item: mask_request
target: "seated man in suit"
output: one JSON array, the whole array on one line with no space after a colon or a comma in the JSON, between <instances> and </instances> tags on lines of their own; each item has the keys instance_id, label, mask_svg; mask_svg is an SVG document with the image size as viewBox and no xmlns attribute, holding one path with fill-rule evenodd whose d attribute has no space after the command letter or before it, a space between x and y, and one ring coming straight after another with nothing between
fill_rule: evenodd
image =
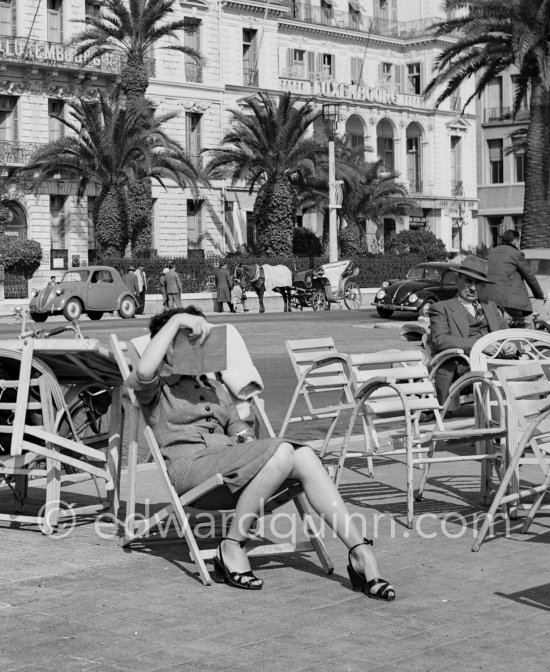
<instances>
[{"instance_id":1,"label":"seated man in suit","mask_svg":"<svg viewBox=\"0 0 550 672\"><path fill-rule=\"evenodd\" d=\"M492 301L479 301L478 290L487 282L488 261L471 255L466 257L457 269L457 278L458 294L453 298L433 304L429 309L431 339L434 349L438 353L451 348L460 348L468 355L477 340L488 333L507 328L509 324ZM451 359L444 363L435 374L434 382L439 403L443 404L447 399L449 390L453 382L469 369L463 360ZM516 353L516 347L511 343L505 345L502 354L506 357L513 357ZM497 346L490 346L486 351L489 355L495 354Z\"/></svg>"}]
</instances>

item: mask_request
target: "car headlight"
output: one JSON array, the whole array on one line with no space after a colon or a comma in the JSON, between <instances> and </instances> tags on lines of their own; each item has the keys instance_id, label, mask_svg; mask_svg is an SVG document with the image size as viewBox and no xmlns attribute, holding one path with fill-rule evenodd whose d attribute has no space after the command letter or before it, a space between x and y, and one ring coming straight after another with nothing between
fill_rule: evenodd
<instances>
[{"instance_id":1,"label":"car headlight","mask_svg":"<svg viewBox=\"0 0 550 672\"><path fill-rule=\"evenodd\" d=\"M409 295L408 300L410 304L418 302L419 298L415 293L413 293Z\"/></svg>"},{"instance_id":2,"label":"car headlight","mask_svg":"<svg viewBox=\"0 0 550 672\"><path fill-rule=\"evenodd\" d=\"M34 297L38 296L39 292L39 290L34 288L31 291L31 295Z\"/></svg>"},{"instance_id":3,"label":"car headlight","mask_svg":"<svg viewBox=\"0 0 550 672\"><path fill-rule=\"evenodd\" d=\"M381 289L376 294L375 298L379 300L383 299L386 295L386 294L385 290Z\"/></svg>"},{"instance_id":4,"label":"car headlight","mask_svg":"<svg viewBox=\"0 0 550 672\"><path fill-rule=\"evenodd\" d=\"M59 288L55 290L55 294L59 296L60 294L61 296L64 292L65 291L61 288Z\"/></svg>"},{"instance_id":5,"label":"car headlight","mask_svg":"<svg viewBox=\"0 0 550 672\"><path fill-rule=\"evenodd\" d=\"M389 282L385 281L383 281L382 286L383 287L387 287L389 286Z\"/></svg>"}]
</instances>

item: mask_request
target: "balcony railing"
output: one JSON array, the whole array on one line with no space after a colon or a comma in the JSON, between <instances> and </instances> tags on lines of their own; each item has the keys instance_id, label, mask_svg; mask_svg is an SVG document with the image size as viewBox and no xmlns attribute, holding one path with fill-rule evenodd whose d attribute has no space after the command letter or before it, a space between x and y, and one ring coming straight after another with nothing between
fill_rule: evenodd
<instances>
[{"instance_id":1,"label":"balcony railing","mask_svg":"<svg viewBox=\"0 0 550 672\"><path fill-rule=\"evenodd\" d=\"M40 147L44 146L44 143L30 142L8 141L0 141L0 165L26 165L29 161L31 157Z\"/></svg>"},{"instance_id":2,"label":"balcony railing","mask_svg":"<svg viewBox=\"0 0 550 672\"><path fill-rule=\"evenodd\" d=\"M433 17L414 21L402 22L370 17L362 14L346 12L329 8L312 7L308 4L293 1L290 6L290 18L308 23L350 30L354 30L381 36L389 36L404 39L411 39L427 34L430 28L442 19Z\"/></svg>"},{"instance_id":3,"label":"balcony railing","mask_svg":"<svg viewBox=\"0 0 550 672\"><path fill-rule=\"evenodd\" d=\"M202 83L203 79L203 69L201 65L197 63L185 63L185 76L187 82Z\"/></svg>"},{"instance_id":4,"label":"balcony railing","mask_svg":"<svg viewBox=\"0 0 550 672\"><path fill-rule=\"evenodd\" d=\"M311 80L328 81L333 78L332 74L326 70L310 72L304 67L297 66L290 68L283 68L281 72L280 77L287 79Z\"/></svg>"},{"instance_id":5,"label":"balcony railing","mask_svg":"<svg viewBox=\"0 0 550 672\"><path fill-rule=\"evenodd\" d=\"M517 122L525 122L529 120L530 114L528 109L520 109L514 119L513 114L513 107L496 107L492 108L484 108L484 123L498 123L514 121Z\"/></svg>"},{"instance_id":6,"label":"balcony railing","mask_svg":"<svg viewBox=\"0 0 550 672\"><path fill-rule=\"evenodd\" d=\"M119 54L106 54L93 60L88 64L84 66L82 56L75 56L75 48L65 44L29 39L22 37L1 36L0 62L12 62L59 68L110 73L119 73L121 69L121 58Z\"/></svg>"}]
</instances>

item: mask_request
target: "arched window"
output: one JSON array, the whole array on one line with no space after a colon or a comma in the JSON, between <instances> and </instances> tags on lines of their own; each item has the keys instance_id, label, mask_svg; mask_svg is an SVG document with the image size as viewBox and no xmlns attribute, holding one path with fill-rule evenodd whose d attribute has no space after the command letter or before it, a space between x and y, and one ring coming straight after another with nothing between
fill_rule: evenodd
<instances>
[{"instance_id":1,"label":"arched window","mask_svg":"<svg viewBox=\"0 0 550 672\"><path fill-rule=\"evenodd\" d=\"M410 189L412 193L422 193L422 131L420 127L417 123L413 122L407 127L406 136L407 166L407 178L410 185Z\"/></svg>"},{"instance_id":2,"label":"arched window","mask_svg":"<svg viewBox=\"0 0 550 672\"><path fill-rule=\"evenodd\" d=\"M379 158L383 161L385 168L392 173L394 170L394 134L392 124L386 119L384 119L377 124L377 149Z\"/></svg>"},{"instance_id":3,"label":"arched window","mask_svg":"<svg viewBox=\"0 0 550 672\"><path fill-rule=\"evenodd\" d=\"M11 220L6 224L5 231L5 235L25 239L27 238L27 218L25 210L17 201L12 200L2 201L2 205L8 208L11 214Z\"/></svg>"},{"instance_id":4,"label":"arched window","mask_svg":"<svg viewBox=\"0 0 550 672\"><path fill-rule=\"evenodd\" d=\"M346 138L349 145L353 150L364 150L365 146L364 126L362 121L358 116L354 115L346 121Z\"/></svg>"}]
</instances>

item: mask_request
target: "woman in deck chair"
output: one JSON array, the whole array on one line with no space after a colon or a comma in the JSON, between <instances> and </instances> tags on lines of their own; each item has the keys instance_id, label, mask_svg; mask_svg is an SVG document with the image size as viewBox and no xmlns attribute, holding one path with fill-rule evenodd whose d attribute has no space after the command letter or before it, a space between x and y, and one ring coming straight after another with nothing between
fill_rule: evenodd
<instances>
[{"instance_id":1,"label":"woman in deck chair","mask_svg":"<svg viewBox=\"0 0 550 672\"><path fill-rule=\"evenodd\" d=\"M242 589L259 590L264 582L253 574L244 548L252 522L258 516L262 505L287 478L299 480L313 509L328 522L349 549L348 571L353 588L373 598L390 601L395 598L395 591L388 581L381 578L378 564L370 548L373 542L362 538L360 527L350 515L338 491L315 453L307 446L293 443L284 438L255 439L250 426L239 418L237 410L226 388L215 379L171 373L173 342L181 328L189 330L191 339L203 343L210 331L210 326L198 308L190 307L170 310L153 317L150 324L151 340L126 385L133 388L158 441L167 464L168 474L177 492L181 495L217 473L222 473L227 490L238 495L235 511L226 536L221 542L214 563L216 580ZM228 508L221 501L218 508Z\"/></svg>"}]
</instances>

